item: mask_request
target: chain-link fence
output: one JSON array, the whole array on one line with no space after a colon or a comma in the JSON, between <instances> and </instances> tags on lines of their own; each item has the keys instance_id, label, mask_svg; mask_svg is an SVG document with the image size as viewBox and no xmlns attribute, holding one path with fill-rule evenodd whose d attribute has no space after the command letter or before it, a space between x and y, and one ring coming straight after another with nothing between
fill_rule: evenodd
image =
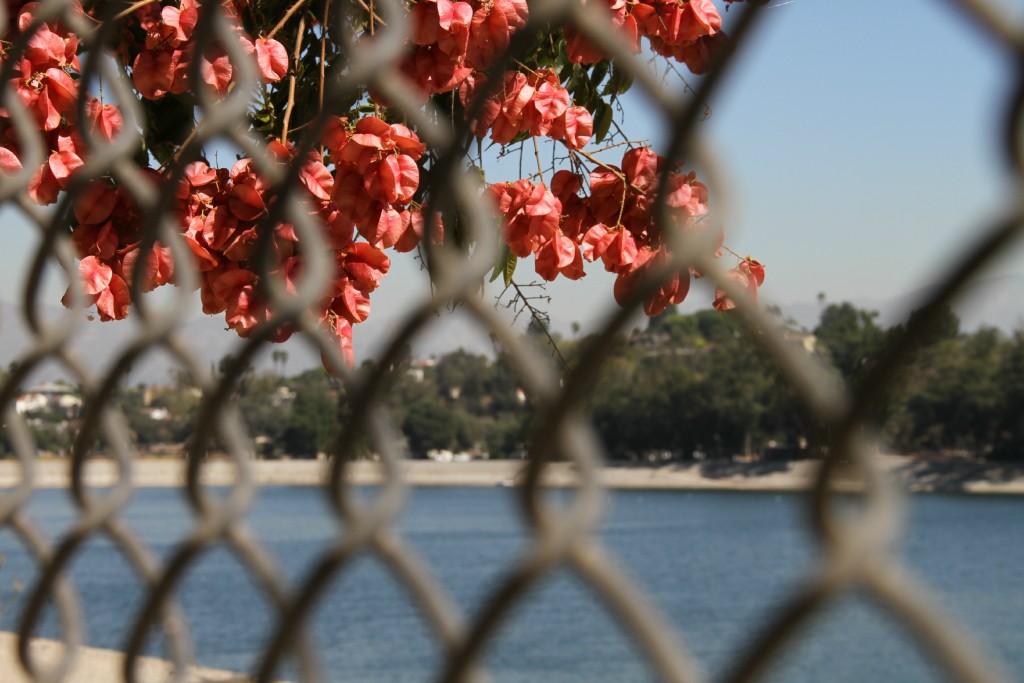
<instances>
[{"instance_id":1,"label":"chain-link fence","mask_svg":"<svg viewBox=\"0 0 1024 683\"><path fill-rule=\"evenodd\" d=\"M680 234L676 258L632 292L563 379L550 360L527 344L479 293L479 283L493 267L497 230L480 200L477 179L462 170L467 136L444 125L401 85L394 68L405 48L406 8L397 0L376 2L382 21L372 42L345 44L347 59L327 80L325 110L369 86L392 103L437 153L428 180L433 205L454 206L477 247L470 252L424 243L434 284L408 312L371 370L351 372L334 341L307 312L332 275L318 226L298 198L299 166L270 163L265 145L238 123L246 119L257 73L214 4L204 5L196 27L199 42L220 41L234 66L234 85L221 100L201 87L196 93L200 124L185 146L191 150L218 138L239 148L277 192L265 224L290 223L307 248L303 277L290 289L263 278L274 317L255 329L223 375L212 379L179 329L198 275L178 265L179 297L158 311L139 290L132 296L139 331L106 374L98 377L76 351L76 334L86 296L70 290L77 308L56 323L39 315L42 273L55 264L77 282L78 267L67 228L74 197L85 191L87 181L70 183L54 211L44 211L29 198L30 172L49 152L39 145L38 125L21 103L11 80L20 54L30 49L29 38L44 22L60 19L91 48L110 43L122 6L111 2L106 21L95 22L74 11L70 0L48 0L35 8L35 20L13 44L5 45L3 102L22 153L22 166L0 178L0 196L37 226L40 238L19 311L34 338L0 392L5 427L21 470L20 483L0 494L0 526L14 534L38 563L39 576L26 593L19 629L20 660L36 681L60 681L83 638L80 609L69 574L70 565L90 538L106 537L123 553L147 589L144 604L131 619L124 678L135 680L135 662L155 630L162 634L181 681L192 659L189 627L175 595L202 551L215 545L231 548L277 610L273 637L254 668L258 681L270 681L283 658L295 655L302 681L324 680L306 625L330 583L348 570L352 557L369 552L395 573L423 612L446 657L436 680L485 680L481 656L525 593L553 569L570 569L588 584L622 624L663 681L697 681L705 677L680 636L617 565L594 530L605 502L598 476L603 448L587 420L583 406L606 355L661 276L685 266L699 269L738 301L745 293L705 251L697 234ZM821 558L812 579L794 592L733 662L727 681L759 680L770 662L792 643L795 632L832 599L855 590L869 593L907 625L931 657L958 681L1004 681L997 664L981 654L967 635L939 614L935 600L892 551L902 525L903 496L875 463L870 415L915 347L915 341L960 288L1016 238L1023 214L1018 191L1024 167L1019 129L1024 92L1024 35L985 0L955 0L966 30L981 31L1010 55L1012 98L1000 132L1015 180L1002 219L981 228L900 339L886 350L855 396L845 393L753 306L737 311L830 439L828 456L807 499ZM471 619L462 613L395 526L408 492L399 461L403 456L381 403L388 390L388 369L429 323L437 307L456 303L502 346L533 402L536 428L518 498L529 524L530 542ZM295 327L342 377L350 409L323 485L340 525L303 583L291 585L245 522L256 488L244 418L227 398L248 363L285 323ZM134 360L155 350L168 354L198 381L204 396L193 438L193 454L215 438L224 447L238 474L226 495L203 487L204 458L189 458L185 489L196 518L189 535L161 562L121 515L133 489L131 441L113 396ZM635 79L670 127L666 170L686 156L713 170L694 128L759 21L763 7L743 4L732 18L730 40L692 93L666 89L620 38L594 3L547 0L531 4L528 20L495 68L521 57L530 36L552 24L573 24ZM77 517L70 531L56 540L45 537L26 508L37 484L36 448L27 425L14 409L17 387L36 367L56 361L84 390L83 426L67 461ZM129 81L112 60L96 58L83 64L81 80L99 79L122 108L128 133L105 145L83 124L79 125L91 151L80 178L115 177L141 209L143 249L162 242L182 265L190 260L172 216L176 182L154 185L131 159L144 118ZM29 642L51 600L68 650L52 667L35 662ZM347 483L347 467L365 441L379 457L384 482L371 500L361 496ZM864 503L855 516L840 514L830 486L839 462L850 463L864 483ZM569 503L557 505L541 491L546 464L557 457L575 465L578 489ZM116 484L91 491L84 478L90 447L98 439L117 466ZM172 179L182 178L188 152L166 167ZM349 2L324 5L343 18ZM659 221L670 221L665 201L658 202Z\"/></svg>"}]
</instances>

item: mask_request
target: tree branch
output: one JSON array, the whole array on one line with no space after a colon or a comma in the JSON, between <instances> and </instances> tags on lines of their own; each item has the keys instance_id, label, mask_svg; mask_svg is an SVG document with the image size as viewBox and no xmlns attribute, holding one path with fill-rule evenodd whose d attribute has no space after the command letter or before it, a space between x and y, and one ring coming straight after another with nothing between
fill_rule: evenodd
<instances>
[{"instance_id":1,"label":"tree branch","mask_svg":"<svg viewBox=\"0 0 1024 683\"><path fill-rule=\"evenodd\" d=\"M273 38L279 30L281 30L291 17L305 4L306 0L297 0L288 10L282 18L265 37L268 40ZM300 26L300 34L302 29Z\"/></svg>"},{"instance_id":2,"label":"tree branch","mask_svg":"<svg viewBox=\"0 0 1024 683\"><path fill-rule=\"evenodd\" d=\"M288 99L285 108L282 127L281 139L282 143L287 143L290 119L294 106L296 76L293 69L289 79ZM305 17L301 17L299 22L294 51L294 60L297 65L300 56L305 27Z\"/></svg>"}]
</instances>

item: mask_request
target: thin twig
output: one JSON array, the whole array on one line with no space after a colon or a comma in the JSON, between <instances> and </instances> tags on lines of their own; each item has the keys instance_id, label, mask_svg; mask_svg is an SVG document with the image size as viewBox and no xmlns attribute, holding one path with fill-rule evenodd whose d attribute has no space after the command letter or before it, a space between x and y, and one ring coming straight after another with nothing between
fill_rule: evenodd
<instances>
[{"instance_id":1,"label":"thin twig","mask_svg":"<svg viewBox=\"0 0 1024 683\"><path fill-rule=\"evenodd\" d=\"M611 172L625 182L627 179L624 173L618 169L603 162L598 159L591 154L581 149L573 149L569 148L571 152L578 154L582 156L601 167ZM631 182L627 185L637 192L646 196L648 193Z\"/></svg>"},{"instance_id":2,"label":"thin twig","mask_svg":"<svg viewBox=\"0 0 1024 683\"><path fill-rule=\"evenodd\" d=\"M296 76L294 70L289 78L289 84L288 97L283 118L281 138L282 143L287 143L290 119L294 105ZM299 22L294 51L294 60L297 65L300 56L305 27L305 17L301 17Z\"/></svg>"},{"instance_id":3,"label":"thin twig","mask_svg":"<svg viewBox=\"0 0 1024 683\"><path fill-rule=\"evenodd\" d=\"M196 122L195 126L168 161L161 165L161 168L165 168L168 164L177 162L180 158L184 151L195 138L198 134L204 124L206 119ZM227 94L231 93L237 83L233 82L228 85Z\"/></svg>"},{"instance_id":4,"label":"thin twig","mask_svg":"<svg viewBox=\"0 0 1024 683\"><path fill-rule=\"evenodd\" d=\"M370 6L366 4L365 0L356 0L357 4L369 14L372 22L379 23L382 27L386 27L387 23L382 19L378 17Z\"/></svg>"},{"instance_id":5,"label":"thin twig","mask_svg":"<svg viewBox=\"0 0 1024 683\"><path fill-rule=\"evenodd\" d=\"M279 30L281 30L291 17L305 4L306 0L296 0L295 4L292 5L282 18L265 37L268 40L273 38Z\"/></svg>"},{"instance_id":6,"label":"thin twig","mask_svg":"<svg viewBox=\"0 0 1024 683\"><path fill-rule=\"evenodd\" d=\"M723 243L720 247L741 261L748 262L754 260L749 256L743 256L738 253Z\"/></svg>"},{"instance_id":7,"label":"thin twig","mask_svg":"<svg viewBox=\"0 0 1024 683\"><path fill-rule=\"evenodd\" d=\"M665 60L668 67L670 69L677 75L684 85L684 92L689 92L695 95L697 91L694 89L686 78L672 62L672 60ZM712 112L710 105L706 101L702 103L704 107L704 119L707 119L711 116Z\"/></svg>"},{"instance_id":8,"label":"thin twig","mask_svg":"<svg viewBox=\"0 0 1024 683\"><path fill-rule=\"evenodd\" d=\"M140 0L134 3L124 10L115 15L114 20L117 21L122 20L132 15L136 11L148 5L158 1L159 0Z\"/></svg>"},{"instance_id":9,"label":"thin twig","mask_svg":"<svg viewBox=\"0 0 1024 683\"><path fill-rule=\"evenodd\" d=\"M563 370L567 369L567 364L555 340L551 334L546 321L549 317L530 303L532 297L527 297L520 286L513 278L506 289L510 287L514 289L516 297L515 298L522 302L523 307L528 311L533 321L537 324L544 334L554 353L558 359Z\"/></svg>"},{"instance_id":10,"label":"thin twig","mask_svg":"<svg viewBox=\"0 0 1024 683\"><path fill-rule=\"evenodd\" d=\"M538 174L543 182L543 168L542 163L540 158L539 147L536 137L532 137L533 144L537 163Z\"/></svg>"},{"instance_id":11,"label":"thin twig","mask_svg":"<svg viewBox=\"0 0 1024 683\"><path fill-rule=\"evenodd\" d=\"M603 152L623 145L644 144L648 144L648 140L630 140L626 139L618 142L612 143L601 148L592 151L591 154L598 154Z\"/></svg>"},{"instance_id":12,"label":"thin twig","mask_svg":"<svg viewBox=\"0 0 1024 683\"><path fill-rule=\"evenodd\" d=\"M163 166L166 166L170 163L177 163L184 151L194 139L198 133L205 121L205 118L196 123L193 129L171 157Z\"/></svg>"},{"instance_id":13,"label":"thin twig","mask_svg":"<svg viewBox=\"0 0 1024 683\"><path fill-rule=\"evenodd\" d=\"M326 54L326 48L327 30L329 19L329 11L332 0L324 0L324 13L321 25L320 63L319 68L319 110L322 111L324 106L325 82Z\"/></svg>"}]
</instances>

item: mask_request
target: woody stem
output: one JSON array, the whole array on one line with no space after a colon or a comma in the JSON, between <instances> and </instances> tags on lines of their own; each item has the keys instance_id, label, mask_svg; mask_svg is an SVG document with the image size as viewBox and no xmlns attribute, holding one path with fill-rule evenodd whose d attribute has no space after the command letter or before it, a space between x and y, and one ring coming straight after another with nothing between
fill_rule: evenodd
<instances>
[{"instance_id":1,"label":"woody stem","mask_svg":"<svg viewBox=\"0 0 1024 683\"><path fill-rule=\"evenodd\" d=\"M117 21L124 19L131 15L139 9L157 1L158 0L140 0L134 3L124 10L115 15L114 20Z\"/></svg>"},{"instance_id":2,"label":"woody stem","mask_svg":"<svg viewBox=\"0 0 1024 683\"><path fill-rule=\"evenodd\" d=\"M623 172L601 161L589 153L581 149L570 149L570 151L580 155L597 165L611 172L617 177L624 181L628 180ZM642 195L647 195L647 192L632 183L627 183L630 188Z\"/></svg>"},{"instance_id":3,"label":"woody stem","mask_svg":"<svg viewBox=\"0 0 1024 683\"><path fill-rule=\"evenodd\" d=\"M323 22L321 26L320 61L319 70L319 108L322 112L324 103L325 85L326 52L327 30L331 0L324 0L324 11Z\"/></svg>"},{"instance_id":4,"label":"woody stem","mask_svg":"<svg viewBox=\"0 0 1024 683\"><path fill-rule=\"evenodd\" d=\"M305 4L306 0L297 0L287 11L281 19L265 37L268 40L272 39L276 34L301 7ZM302 30L300 26L300 35Z\"/></svg>"},{"instance_id":5,"label":"woody stem","mask_svg":"<svg viewBox=\"0 0 1024 683\"><path fill-rule=\"evenodd\" d=\"M290 120L294 106L296 77L293 70L292 74L289 78L289 84L288 97L284 113L281 138L282 142L287 142ZM294 51L294 62L298 64L305 27L305 17L301 17L299 23Z\"/></svg>"}]
</instances>

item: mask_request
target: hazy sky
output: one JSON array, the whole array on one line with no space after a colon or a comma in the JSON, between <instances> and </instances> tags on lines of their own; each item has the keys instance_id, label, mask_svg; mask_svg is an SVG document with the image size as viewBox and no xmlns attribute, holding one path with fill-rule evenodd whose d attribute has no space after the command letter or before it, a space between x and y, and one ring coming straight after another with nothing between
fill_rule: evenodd
<instances>
[{"instance_id":1,"label":"hazy sky","mask_svg":"<svg viewBox=\"0 0 1024 683\"><path fill-rule=\"evenodd\" d=\"M1009 187L997 136L1009 79L1004 57L947 2L935 0L863 1L796 0L766 11L768 21L749 48L708 124L735 183L736 241L770 267L765 291L782 302L808 300L823 290L831 298L888 297L925 285L994 211ZM1005 2L1021 19L1024 2Z\"/></svg>"},{"instance_id":2,"label":"hazy sky","mask_svg":"<svg viewBox=\"0 0 1024 683\"><path fill-rule=\"evenodd\" d=\"M731 216L727 241L738 252L752 255L767 265L764 295L781 303L810 302L824 291L830 300L890 298L926 286L988 216L993 215L1009 187L997 136L1008 84L1007 64L1002 55L946 2L935 0L861 0L795 0L766 10L765 21L745 50L703 125L731 184ZM626 120L634 132L652 127L641 101ZM1021 19L1024 1L1003 2ZM697 291L690 296L705 306L711 294ZM1012 255L999 268L1019 273Z\"/></svg>"},{"instance_id":3,"label":"hazy sky","mask_svg":"<svg viewBox=\"0 0 1024 683\"><path fill-rule=\"evenodd\" d=\"M764 295L780 303L810 302L822 291L831 299L887 299L926 286L973 233L998 210L1008 182L997 136L1009 79L1004 57L954 10L951 2L940 0L791 0L766 10L766 18L700 128L707 133L731 182L731 217L727 241L737 252L752 255L767 265ZM569 321L591 322L611 301L611 280L594 267L582 282L550 286L552 316L564 326ZM12 300L34 236L4 212L7 247L0 254L0 297ZM382 323L396 314L394 303L425 287L414 262L398 257L393 275L373 297L374 317ZM633 136L650 135L657 145L662 126L638 95L627 99L626 130ZM1018 19L1024 18L1024 0L1002 0ZM710 303L711 292L695 288L690 297L701 307ZM1016 253L1005 258L998 272L1017 272ZM521 263L518 278L529 282L533 264Z\"/></svg>"}]
</instances>

